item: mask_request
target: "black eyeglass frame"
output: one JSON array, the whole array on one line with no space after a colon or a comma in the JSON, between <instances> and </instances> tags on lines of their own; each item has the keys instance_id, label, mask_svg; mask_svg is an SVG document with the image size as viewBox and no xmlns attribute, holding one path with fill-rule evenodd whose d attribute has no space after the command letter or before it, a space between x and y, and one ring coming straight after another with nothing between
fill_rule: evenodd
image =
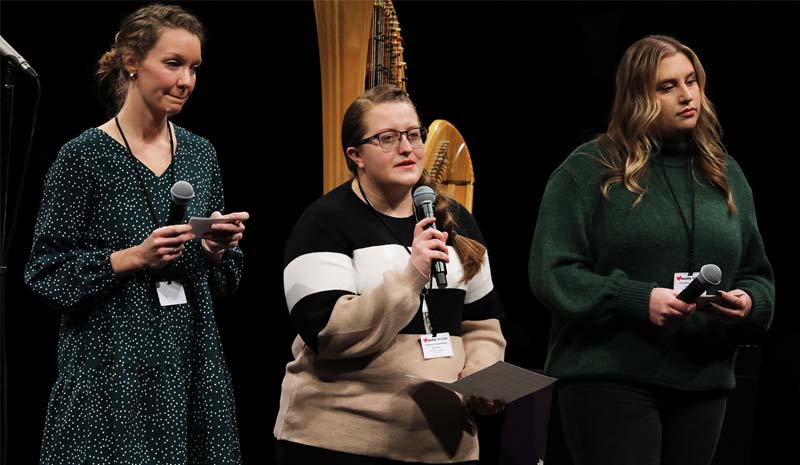
<instances>
[{"instance_id":1,"label":"black eyeglass frame","mask_svg":"<svg viewBox=\"0 0 800 465\"><path fill-rule=\"evenodd\" d=\"M421 147L426 141L428 132L427 127L423 126L415 127L405 131L393 130L386 130L360 140L351 145L353 147L357 147L373 140L377 140L381 148L385 150L391 150L399 146L403 135L405 135L410 144L415 147ZM394 133L398 135L397 141L398 141L396 145L389 147L385 147L381 142L380 136L387 133ZM408 136L408 133L416 130L420 130L420 138L422 142L421 144L415 144L411 142Z\"/></svg>"}]
</instances>

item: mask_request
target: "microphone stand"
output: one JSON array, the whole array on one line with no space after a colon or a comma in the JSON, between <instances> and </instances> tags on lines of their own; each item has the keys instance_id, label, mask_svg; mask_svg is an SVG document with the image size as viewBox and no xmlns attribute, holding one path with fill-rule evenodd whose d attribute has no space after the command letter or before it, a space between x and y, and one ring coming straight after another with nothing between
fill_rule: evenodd
<instances>
[{"instance_id":1,"label":"microphone stand","mask_svg":"<svg viewBox=\"0 0 800 465\"><path fill-rule=\"evenodd\" d=\"M8 432L7 371L5 319L7 267L7 262L9 251L8 245L12 243L24 185L38 114L38 110L41 96L41 83L36 73L30 73L30 68L26 70L35 80L36 94L29 137L24 155L22 159L22 168L19 174L19 184L11 219L11 223L7 223L9 182L11 178L10 173L12 146L13 110L15 83L15 75L12 65L17 65L10 60L6 61L3 83L2 115L0 115L0 121L7 122L7 129L0 122L0 465L6 465L7 461ZM4 145L2 139L2 129L6 129L5 135L7 139Z\"/></svg>"},{"instance_id":2,"label":"microphone stand","mask_svg":"<svg viewBox=\"0 0 800 465\"><path fill-rule=\"evenodd\" d=\"M0 185L0 465L6 465L7 443L7 369L5 343L5 312L7 267L6 258L6 221L6 203L8 186L3 183L10 178L6 175L12 146L11 141L14 92L14 74L10 64L6 64L3 85L4 95L3 118L7 123L7 139L5 144L0 144Z\"/></svg>"}]
</instances>

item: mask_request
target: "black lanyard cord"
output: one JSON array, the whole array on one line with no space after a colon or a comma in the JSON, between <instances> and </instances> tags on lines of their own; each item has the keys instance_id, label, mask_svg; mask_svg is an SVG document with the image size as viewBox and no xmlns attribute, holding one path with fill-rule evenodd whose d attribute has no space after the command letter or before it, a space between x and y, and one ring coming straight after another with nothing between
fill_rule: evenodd
<instances>
[{"instance_id":1,"label":"black lanyard cord","mask_svg":"<svg viewBox=\"0 0 800 465\"><path fill-rule=\"evenodd\" d=\"M374 207L368 199L358 178L356 178L357 183L361 194L363 196L364 200L370 208L389 232L394 238L398 244L402 245L409 255L411 255L411 250L403 244L403 241L398 237L394 231L389 225L378 211Z\"/></svg>"},{"instance_id":2,"label":"black lanyard cord","mask_svg":"<svg viewBox=\"0 0 800 465\"><path fill-rule=\"evenodd\" d=\"M137 164L138 160L133 153L121 126L117 115L114 119L119 132L124 142L129 154L134 162L133 166L139 180L149 208L151 216L156 228L160 227L155 208L148 189L147 188L140 169ZM170 148L170 162L169 169L173 186L176 181L176 175L173 161L174 143L169 121L167 121L167 131L169 136Z\"/></svg>"},{"instance_id":3,"label":"black lanyard cord","mask_svg":"<svg viewBox=\"0 0 800 465\"><path fill-rule=\"evenodd\" d=\"M688 241L689 268L687 271L691 273L695 271L695 251L694 247L695 241L696 211L696 194L693 181L693 157L689 163L688 167L689 173L689 186L691 193L691 227L690 227L676 194L667 175L666 170L662 164L659 164L662 173L672 197L674 201L686 233Z\"/></svg>"},{"instance_id":4,"label":"black lanyard cord","mask_svg":"<svg viewBox=\"0 0 800 465\"><path fill-rule=\"evenodd\" d=\"M370 202L364 191L359 178L355 177L361 194L364 200L385 227L394 238L398 244L402 245L409 255L411 255L411 251L409 247L405 246L402 241L381 215ZM429 316L429 311L423 311L423 321L427 331L434 334L431 322ZM427 306L427 294L430 287L432 287L433 279L433 275L432 273L428 284L421 292L421 296L425 301ZM416 207L414 210L416 220Z\"/></svg>"}]
</instances>

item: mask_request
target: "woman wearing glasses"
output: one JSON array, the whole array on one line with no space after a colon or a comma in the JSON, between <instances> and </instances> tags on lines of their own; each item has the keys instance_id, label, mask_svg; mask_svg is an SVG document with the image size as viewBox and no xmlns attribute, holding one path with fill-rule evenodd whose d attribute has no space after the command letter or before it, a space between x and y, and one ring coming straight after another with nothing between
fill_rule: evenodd
<instances>
[{"instance_id":1,"label":"woman wearing glasses","mask_svg":"<svg viewBox=\"0 0 800 465\"><path fill-rule=\"evenodd\" d=\"M550 177L542 201L530 258L530 279L535 294L552 312L552 331L545 372L560 379L557 392L566 443L576 464L705 465L712 459L724 416L727 395L735 383L733 365L737 345L767 330L772 318L775 294L773 276L758 229L751 190L738 163L723 151L716 112L705 94L706 75L696 53L670 36L649 36L628 47L617 70L615 98L608 132L576 149ZM683 281L706 264L715 264L723 271L715 304L691 303L678 298Z\"/></svg>"},{"instance_id":2,"label":"woman wearing glasses","mask_svg":"<svg viewBox=\"0 0 800 465\"><path fill-rule=\"evenodd\" d=\"M379 86L365 92L349 106L342 124L342 147L353 178L312 204L300 218L290 237L285 256L284 285L290 316L299 334L292 347L294 358L288 365L283 383L280 409L275 428L278 464L335 463L471 463L478 459L477 436L470 413L457 395L421 382L426 379L451 382L503 359L505 344L498 321L503 312L492 283L486 249L474 218L459 203L436 194L435 209L438 229L429 228L434 218L416 219L412 191L428 182L423 170L425 130L408 95L396 86ZM447 288L440 288L430 275L434 259L447 263ZM485 399L470 399L466 402L480 413L492 413L503 407Z\"/></svg>"}]
</instances>

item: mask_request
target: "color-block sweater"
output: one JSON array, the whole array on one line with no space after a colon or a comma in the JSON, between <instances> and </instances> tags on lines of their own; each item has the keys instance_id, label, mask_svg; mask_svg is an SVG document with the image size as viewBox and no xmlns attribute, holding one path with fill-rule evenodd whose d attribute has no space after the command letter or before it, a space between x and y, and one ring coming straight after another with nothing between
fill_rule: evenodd
<instances>
[{"instance_id":1,"label":"color-block sweater","mask_svg":"<svg viewBox=\"0 0 800 465\"><path fill-rule=\"evenodd\" d=\"M434 333L450 332L454 356L424 360L419 336L425 333L421 308L421 292L428 280L411 264L408 250L413 240L414 217L398 218L380 215L356 196L348 181L311 205L297 222L286 249L284 279L287 304L299 334L292 347L294 358L287 366L274 434L276 438L338 451L398 460L443 463L478 459L478 442L473 420L460 398L448 391L422 383L424 379L452 381L502 359L505 346L499 323L503 310L493 286L487 256L479 273L466 283L460 282L464 272L457 255L449 244L448 288L438 289L434 283L426 298ZM484 242L472 215L454 201L450 204L458 226L457 233Z\"/></svg>"}]
</instances>

